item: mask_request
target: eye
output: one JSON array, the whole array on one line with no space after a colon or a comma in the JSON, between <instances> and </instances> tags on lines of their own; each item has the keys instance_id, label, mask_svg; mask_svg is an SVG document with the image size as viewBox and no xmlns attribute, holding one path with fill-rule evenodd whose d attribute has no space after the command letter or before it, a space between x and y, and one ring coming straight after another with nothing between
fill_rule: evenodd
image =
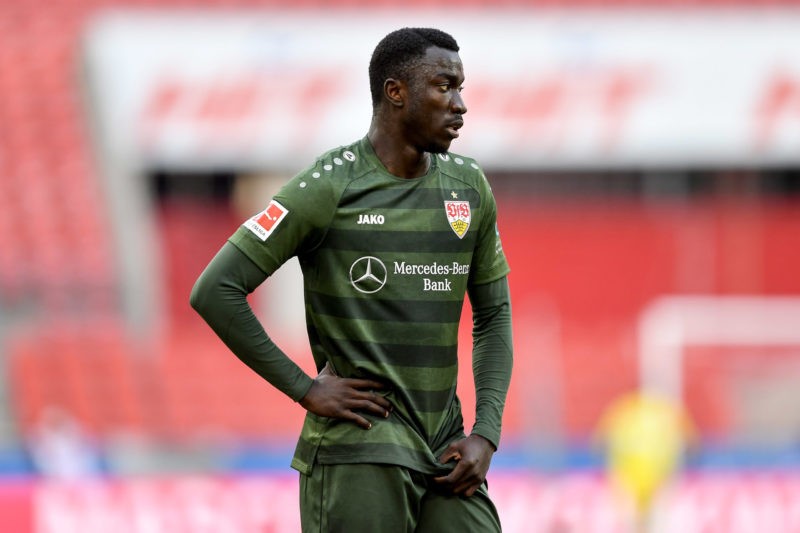
<instances>
[{"instance_id":1,"label":"eye","mask_svg":"<svg viewBox=\"0 0 800 533\"><path fill-rule=\"evenodd\" d=\"M454 89L454 85L449 82L445 82L447 83L442 83L437 85L437 86L443 94L444 93L448 92ZM458 86L460 87L455 87L455 91L456 89L460 94L463 90L463 86Z\"/></svg>"}]
</instances>

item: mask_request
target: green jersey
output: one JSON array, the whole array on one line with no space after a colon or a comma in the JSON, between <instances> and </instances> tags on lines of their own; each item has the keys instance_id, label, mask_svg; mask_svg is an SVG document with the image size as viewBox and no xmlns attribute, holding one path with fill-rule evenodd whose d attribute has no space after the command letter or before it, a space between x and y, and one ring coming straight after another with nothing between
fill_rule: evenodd
<instances>
[{"instance_id":1,"label":"green jersey","mask_svg":"<svg viewBox=\"0 0 800 533\"><path fill-rule=\"evenodd\" d=\"M432 155L429 173L416 179L402 179L388 173L367 139L328 152L292 179L275 195L267 208L240 227L230 240L268 275L296 254L303 272L306 316L311 349L318 370L329 364L340 377L372 379L387 385L381 393L395 406L388 419L367 415L373 426L367 432L350 422L307 414L291 466L307 474L314 463L385 463L401 465L426 473L440 472L437 456L452 441L464 435L461 408L456 394L458 329L465 294L469 286L486 284L504 277L509 271L496 228L496 205L483 172L472 159L450 153ZM494 427L499 437L500 420L484 420L484 424Z\"/></svg>"}]
</instances>

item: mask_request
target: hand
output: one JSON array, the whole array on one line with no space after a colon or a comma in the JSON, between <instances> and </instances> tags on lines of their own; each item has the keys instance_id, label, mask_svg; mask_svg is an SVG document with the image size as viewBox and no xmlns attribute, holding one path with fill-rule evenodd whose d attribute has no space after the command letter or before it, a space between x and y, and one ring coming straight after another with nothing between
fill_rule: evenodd
<instances>
[{"instance_id":1,"label":"hand","mask_svg":"<svg viewBox=\"0 0 800 533\"><path fill-rule=\"evenodd\" d=\"M455 467L448 475L434 478L435 482L457 495L472 496L485 480L495 448L487 439L478 435L471 435L463 439L451 443L438 460L442 463L446 463L452 460L458 461Z\"/></svg>"},{"instance_id":2,"label":"hand","mask_svg":"<svg viewBox=\"0 0 800 533\"><path fill-rule=\"evenodd\" d=\"M341 378L337 376L328 363L315 379L307 394L299 402L305 409L317 415L321 416L348 420L365 429L371 429L371 423L355 411L365 411L386 418L392 409L391 403L382 396L376 393L371 389L383 389L384 387L380 382L364 379Z\"/></svg>"}]
</instances>

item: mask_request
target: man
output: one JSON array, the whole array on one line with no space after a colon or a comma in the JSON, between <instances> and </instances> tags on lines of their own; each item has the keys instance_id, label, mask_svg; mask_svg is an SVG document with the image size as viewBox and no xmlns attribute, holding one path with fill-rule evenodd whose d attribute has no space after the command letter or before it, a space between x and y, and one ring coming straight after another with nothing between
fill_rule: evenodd
<instances>
[{"instance_id":1,"label":"man","mask_svg":"<svg viewBox=\"0 0 800 533\"><path fill-rule=\"evenodd\" d=\"M473 160L447 152L467 110L460 94L465 75L455 39L436 29L406 28L388 34L374 50L369 69L374 114L367 136L353 144L331 150L287 183L262 212L238 229L204 271L193 290L191 304L241 360L308 411L292 463L301 474L301 521L304 532L492 532L501 528L484 479L499 441L501 419L512 366L510 302L506 276L509 271L496 230L496 206L484 174ZM308 334L319 375L313 380L274 345L259 324L245 298L286 260L297 255L303 272ZM470 435L465 437L459 400L456 395L458 326L465 292L471 297L474 327L473 367L476 387L476 422Z\"/></svg>"}]
</instances>

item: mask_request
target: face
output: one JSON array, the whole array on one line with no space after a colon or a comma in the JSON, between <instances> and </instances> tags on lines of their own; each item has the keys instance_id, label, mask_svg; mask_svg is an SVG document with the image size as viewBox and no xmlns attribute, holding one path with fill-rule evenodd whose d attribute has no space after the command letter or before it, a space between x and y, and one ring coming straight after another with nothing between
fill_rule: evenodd
<instances>
[{"instance_id":1,"label":"face","mask_svg":"<svg viewBox=\"0 0 800 533\"><path fill-rule=\"evenodd\" d=\"M412 79L408 81L404 121L404 130L407 137L414 146L421 150L433 153L442 153L448 150L452 141L458 137L458 130L463 124L462 115L467 111L461 96L461 91L464 80L463 66L458 53L437 47L430 47L421 63L414 72Z\"/></svg>"}]
</instances>

